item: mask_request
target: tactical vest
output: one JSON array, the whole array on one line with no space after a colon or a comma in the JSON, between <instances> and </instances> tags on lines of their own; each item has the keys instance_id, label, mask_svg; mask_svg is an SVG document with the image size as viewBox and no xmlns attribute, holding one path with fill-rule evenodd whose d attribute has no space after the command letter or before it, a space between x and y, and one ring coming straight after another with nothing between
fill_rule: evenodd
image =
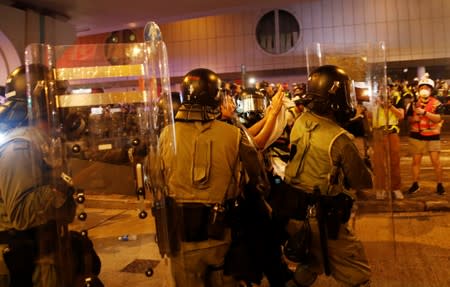
<instances>
[{"instance_id":1,"label":"tactical vest","mask_svg":"<svg viewBox=\"0 0 450 287\"><path fill-rule=\"evenodd\" d=\"M410 132L419 133L423 136L432 136L439 135L441 130L442 122L434 122L430 120L427 116L419 115L419 122L410 122ZM421 103L421 101L417 102L416 106L421 106L426 112L431 113L435 113L436 109L440 104L438 100L432 97L430 97L427 103ZM414 115L418 115L415 113L414 111Z\"/></svg>"},{"instance_id":2,"label":"tactical vest","mask_svg":"<svg viewBox=\"0 0 450 287\"><path fill-rule=\"evenodd\" d=\"M206 123L198 122L175 122L176 144L176 158L172 158L173 154L163 152L163 159L165 171L169 171L168 180L169 194L179 202L216 203L222 202L225 196L230 197L236 192L239 173L238 163L239 147L241 137L240 130L236 127L220 121L214 120Z\"/></svg>"},{"instance_id":3,"label":"tactical vest","mask_svg":"<svg viewBox=\"0 0 450 287\"><path fill-rule=\"evenodd\" d=\"M342 182L342 171L334 168L331 155L331 148L335 140L340 136L344 134L351 138L353 137L337 124L326 118L320 117L309 112L304 112L295 123L291 133L291 147L295 146L295 153L286 167L285 175L286 182L295 187L306 192L312 192L315 186L319 187L322 194L327 195L335 195L343 191L342 184L330 186L330 176L334 171L338 171L338 176Z\"/></svg>"},{"instance_id":4,"label":"tactical vest","mask_svg":"<svg viewBox=\"0 0 450 287\"><path fill-rule=\"evenodd\" d=\"M6 210L5 202L13 202L17 204L28 190L36 186L41 185L45 182L49 182L49 174L45 172L46 158L49 158L48 153L44 153L49 149L44 147L48 144L43 135L38 129L25 127L19 127L8 132L0 145L0 155L2 167L0 169L0 189L5 188L2 192L3 196L0 196L0 230L5 230L10 228L27 229L33 227L30 219L36 219L36 216L22 214L17 221L14 226ZM29 157L29 166L38 163L43 163L38 166L32 166L33 174L16 173L12 174L16 170L15 165L16 158L12 158L9 153L13 154L14 150L26 153ZM49 201L54 199L48 198ZM8 158L8 163L5 158Z\"/></svg>"}]
</instances>

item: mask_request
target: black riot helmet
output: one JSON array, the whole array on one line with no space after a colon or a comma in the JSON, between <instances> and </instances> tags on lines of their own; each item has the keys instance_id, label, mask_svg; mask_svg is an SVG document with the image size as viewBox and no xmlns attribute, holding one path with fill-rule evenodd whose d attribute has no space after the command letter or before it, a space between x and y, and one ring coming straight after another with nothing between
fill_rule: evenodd
<instances>
[{"instance_id":1,"label":"black riot helmet","mask_svg":"<svg viewBox=\"0 0 450 287\"><path fill-rule=\"evenodd\" d=\"M182 97L181 104L176 115L175 119L183 121L207 121L215 119L220 115L220 104L222 99L221 86L221 80L216 73L208 69L202 68L199 68L192 70L185 75L181 87L181 93Z\"/></svg>"},{"instance_id":2,"label":"black riot helmet","mask_svg":"<svg viewBox=\"0 0 450 287\"><path fill-rule=\"evenodd\" d=\"M246 88L239 94L237 112L240 119L244 126L248 128L260 120L264 117L265 111L268 105L268 100L264 93L254 88Z\"/></svg>"},{"instance_id":3,"label":"black riot helmet","mask_svg":"<svg viewBox=\"0 0 450 287\"><path fill-rule=\"evenodd\" d=\"M335 120L341 125L345 123L354 116L355 112L351 97L352 89L352 82L344 70L334 65L325 65L319 67L310 74L308 78L306 95L309 101L308 108L313 112L319 115L333 115Z\"/></svg>"},{"instance_id":4,"label":"black riot helmet","mask_svg":"<svg viewBox=\"0 0 450 287\"><path fill-rule=\"evenodd\" d=\"M4 105L0 109L0 121L7 123L8 127L12 128L18 126L26 124L28 120L44 119L48 119L48 105L49 101L48 96L49 87L52 77L48 68L41 64L31 64L26 66L24 65L17 68L9 75L6 82L5 91L6 100Z\"/></svg>"}]
</instances>

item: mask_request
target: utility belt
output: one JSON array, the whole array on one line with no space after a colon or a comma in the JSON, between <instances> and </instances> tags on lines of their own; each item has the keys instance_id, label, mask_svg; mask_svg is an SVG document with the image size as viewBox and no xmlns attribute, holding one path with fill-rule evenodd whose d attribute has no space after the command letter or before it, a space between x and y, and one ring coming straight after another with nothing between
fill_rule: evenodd
<instances>
[{"instance_id":1,"label":"utility belt","mask_svg":"<svg viewBox=\"0 0 450 287\"><path fill-rule=\"evenodd\" d=\"M224 203L213 203L209 204L201 203L179 203L172 197L168 196L164 196L161 200L155 201L152 207L152 213L155 219L158 247L161 255L176 256L180 250L180 242L196 242L205 241L209 239L224 240L227 230L238 229L242 224L241 220L245 212L245 202L249 197L244 200L241 196L225 200Z\"/></svg>"},{"instance_id":2,"label":"utility belt","mask_svg":"<svg viewBox=\"0 0 450 287\"><path fill-rule=\"evenodd\" d=\"M330 196L322 195L318 186L314 187L313 193L306 192L289 186L288 188L292 200L297 205L296 212L292 218L303 220L302 226L296 233L291 235L284 245L284 253L287 258L292 261L302 263L309 263L312 257L311 248L312 244L313 237L318 236L322 257L324 272L327 276L331 274L330 261L328 250L328 240L337 240L341 224L347 223L350 217L353 199L344 193L340 193L335 196ZM310 218L315 218L318 226L318 234L313 234L310 225Z\"/></svg>"},{"instance_id":3,"label":"utility belt","mask_svg":"<svg viewBox=\"0 0 450 287\"><path fill-rule=\"evenodd\" d=\"M214 204L192 203L183 203L177 205L177 213L180 219L180 239L184 242L196 242L205 241L209 239L223 240L225 236L225 231L228 226L226 220L227 208L222 204L218 203Z\"/></svg>"},{"instance_id":4,"label":"utility belt","mask_svg":"<svg viewBox=\"0 0 450 287\"><path fill-rule=\"evenodd\" d=\"M40 255L44 255L52 253L55 251L55 244L57 236L57 228L55 222L50 222L39 226L25 230L8 229L10 230L0 231L0 244L5 244L12 245L18 242L23 242L25 241L34 242L36 248L39 248Z\"/></svg>"},{"instance_id":5,"label":"utility belt","mask_svg":"<svg viewBox=\"0 0 450 287\"><path fill-rule=\"evenodd\" d=\"M305 220L309 218L321 216L326 226L329 239L337 239L340 225L347 223L350 218L352 206L353 206L353 199L344 193L333 196L328 196L324 195L316 196L314 194L290 187L289 188L290 190L291 212L294 212L288 217L299 220ZM320 214L316 214L316 207L320 206ZM292 209L292 204L296 207Z\"/></svg>"}]
</instances>

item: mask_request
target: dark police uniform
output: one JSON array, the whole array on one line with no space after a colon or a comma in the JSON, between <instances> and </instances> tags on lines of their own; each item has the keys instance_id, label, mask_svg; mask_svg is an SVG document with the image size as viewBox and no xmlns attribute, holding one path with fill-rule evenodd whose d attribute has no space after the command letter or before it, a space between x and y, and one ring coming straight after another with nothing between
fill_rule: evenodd
<instances>
[{"instance_id":1,"label":"dark police uniform","mask_svg":"<svg viewBox=\"0 0 450 287\"><path fill-rule=\"evenodd\" d=\"M352 140L352 136L330 119L316 115L310 112L305 112L296 121L291 132L291 143L293 147L291 159L286 168L286 182L299 194L304 193L312 196L314 188L319 187L321 196L327 196L331 200L340 194L346 194L349 188L370 188L372 180L369 172L359 154L357 149ZM371 272L362 244L354 235L350 227L347 223L348 219L338 226L337 234L328 240L328 258L332 276L346 286L356 286L369 280ZM312 233L311 259L307 262L299 264L295 276L297 282L303 286L311 286L318 274L323 273L323 268L322 252L319 239L319 230L316 218L310 218ZM294 221L289 224L300 226L299 222ZM306 214L306 210L296 211ZM330 184L330 177L334 178Z\"/></svg>"},{"instance_id":2,"label":"dark police uniform","mask_svg":"<svg viewBox=\"0 0 450 287\"><path fill-rule=\"evenodd\" d=\"M49 144L42 130L32 127L20 127L10 131L0 145L0 231L3 241L8 231L14 230L18 233L30 231L54 221L67 224L73 221L75 214L75 203L73 198L67 194L57 190L51 186L47 171L61 163L53 162L49 154ZM62 286L55 268L55 254L50 252L34 258L29 253L27 257L36 267L33 272L33 286L53 287ZM0 286L10 286L5 284L8 280L8 270L2 257L0 261L0 273L1 281ZM7 246L4 240L1 244L3 251ZM18 260L16 264L24 264Z\"/></svg>"},{"instance_id":3,"label":"dark police uniform","mask_svg":"<svg viewBox=\"0 0 450 287\"><path fill-rule=\"evenodd\" d=\"M220 91L221 81L215 73L207 69L200 68L191 71L184 77L182 86L183 94L183 101L177 112L174 126L165 127L160 136L159 146L161 157L161 167L167 191L166 202L172 202L168 217L155 216L157 227L161 232L156 235L162 238L165 227L169 232L170 236L163 237L170 241L170 251L161 253L168 255L171 259L172 275L177 287L228 286L238 286L230 271L226 276L224 270L225 260L232 241L230 213L238 206L236 199L240 196L241 191L240 187L241 181L249 187L249 195L262 199L264 191L269 190L262 161L259 154L249 138L237 127L219 120ZM170 218L165 223L163 218ZM159 243L161 251L163 244Z\"/></svg>"}]
</instances>

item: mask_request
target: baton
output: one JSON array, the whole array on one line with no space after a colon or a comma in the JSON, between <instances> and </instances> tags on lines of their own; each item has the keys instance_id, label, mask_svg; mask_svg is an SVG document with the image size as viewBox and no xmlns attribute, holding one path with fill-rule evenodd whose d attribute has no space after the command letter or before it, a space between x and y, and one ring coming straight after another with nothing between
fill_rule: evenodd
<instances>
[{"instance_id":1,"label":"baton","mask_svg":"<svg viewBox=\"0 0 450 287\"><path fill-rule=\"evenodd\" d=\"M325 224L326 224L324 211L322 206L321 205L321 197L320 190L316 185L314 188L314 198L316 202L317 216L318 225L319 231L320 243L323 262L324 268L324 272L328 277L331 273L329 262L328 253L327 238L327 232Z\"/></svg>"}]
</instances>

